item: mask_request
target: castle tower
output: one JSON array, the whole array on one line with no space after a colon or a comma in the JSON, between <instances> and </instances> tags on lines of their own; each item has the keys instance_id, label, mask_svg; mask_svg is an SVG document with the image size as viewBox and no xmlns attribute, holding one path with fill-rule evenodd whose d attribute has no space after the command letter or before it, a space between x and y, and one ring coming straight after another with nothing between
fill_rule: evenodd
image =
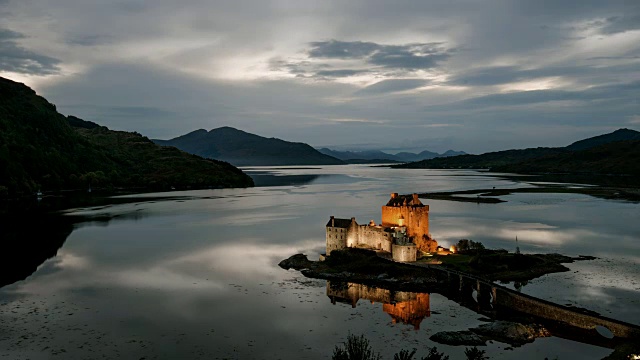
<instances>
[{"instance_id":1,"label":"castle tower","mask_svg":"<svg viewBox=\"0 0 640 360\"><path fill-rule=\"evenodd\" d=\"M430 238L429 233L429 206L422 204L417 193L410 196L401 196L396 193L392 193L390 199L386 205L382 207L382 225L391 227L394 226L405 226L407 230L407 236L412 238L418 249L427 252L435 252L437 247L437 242Z\"/></svg>"},{"instance_id":2,"label":"castle tower","mask_svg":"<svg viewBox=\"0 0 640 360\"><path fill-rule=\"evenodd\" d=\"M347 239L349 234L348 230L351 225L351 223L356 220L353 218L349 220L345 219L335 218L334 216L330 216L330 218L326 226L326 255L330 255L331 251L343 249L347 247Z\"/></svg>"}]
</instances>

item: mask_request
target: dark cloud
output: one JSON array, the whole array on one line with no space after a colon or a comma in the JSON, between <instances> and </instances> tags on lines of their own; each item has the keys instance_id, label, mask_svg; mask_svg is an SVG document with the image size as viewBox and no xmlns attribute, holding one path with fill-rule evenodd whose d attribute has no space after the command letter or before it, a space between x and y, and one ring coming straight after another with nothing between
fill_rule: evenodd
<instances>
[{"instance_id":1,"label":"dark cloud","mask_svg":"<svg viewBox=\"0 0 640 360\"><path fill-rule=\"evenodd\" d=\"M450 52L438 47L433 44L411 44L402 46L383 46L369 58L368 62L375 65L380 65L386 68L410 70L429 69L435 67L440 62L450 57Z\"/></svg>"},{"instance_id":2,"label":"dark cloud","mask_svg":"<svg viewBox=\"0 0 640 360\"><path fill-rule=\"evenodd\" d=\"M356 92L357 95L367 95L396 92L409 90L421 87L427 85L430 81L419 79L390 79L381 81L366 87Z\"/></svg>"},{"instance_id":3,"label":"dark cloud","mask_svg":"<svg viewBox=\"0 0 640 360\"><path fill-rule=\"evenodd\" d=\"M367 70L362 70L342 69L338 69L334 70L322 70L315 72L316 76L323 77L332 78L347 77L361 74L370 72Z\"/></svg>"},{"instance_id":4,"label":"dark cloud","mask_svg":"<svg viewBox=\"0 0 640 360\"><path fill-rule=\"evenodd\" d=\"M22 34L6 29L0 29L0 70L4 71L11 72L35 75L48 75L58 73L59 69L60 60L33 52L18 45L17 40L24 38Z\"/></svg>"},{"instance_id":5,"label":"dark cloud","mask_svg":"<svg viewBox=\"0 0 640 360\"><path fill-rule=\"evenodd\" d=\"M640 30L640 12L638 13L611 17L606 19L605 25L601 28L601 32L605 34L612 34L635 30Z\"/></svg>"},{"instance_id":6,"label":"dark cloud","mask_svg":"<svg viewBox=\"0 0 640 360\"><path fill-rule=\"evenodd\" d=\"M399 45L385 45L372 42L330 40L313 42L309 44L311 48L304 52L308 57L303 60L292 60L272 59L269 65L271 70L286 71L299 77L322 79L328 79L341 78L368 73L383 77L395 77L408 74L417 70L425 70L434 68L451 56L453 50L447 49L440 42L426 43L414 43Z\"/></svg>"},{"instance_id":7,"label":"dark cloud","mask_svg":"<svg viewBox=\"0 0 640 360\"><path fill-rule=\"evenodd\" d=\"M357 41L349 42L334 40L320 42L311 42L311 48L308 52L309 58L332 59L356 59L361 60L371 65L378 65L387 68L394 69L413 70L434 68L440 61L447 59L450 55L450 51L442 47L442 43L420 43L400 45L383 45L371 42L365 42Z\"/></svg>"},{"instance_id":8,"label":"dark cloud","mask_svg":"<svg viewBox=\"0 0 640 360\"><path fill-rule=\"evenodd\" d=\"M375 43L357 41L349 42L334 40L329 41L315 42L310 43L311 48L308 52L309 57L314 58L343 59L361 59L366 57L379 50L381 46Z\"/></svg>"}]
</instances>

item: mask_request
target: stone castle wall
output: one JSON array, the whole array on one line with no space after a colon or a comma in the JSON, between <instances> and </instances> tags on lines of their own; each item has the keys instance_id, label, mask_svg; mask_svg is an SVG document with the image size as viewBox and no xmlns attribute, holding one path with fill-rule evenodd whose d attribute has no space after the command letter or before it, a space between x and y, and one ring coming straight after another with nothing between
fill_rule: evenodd
<instances>
[{"instance_id":1,"label":"stone castle wall","mask_svg":"<svg viewBox=\"0 0 640 360\"><path fill-rule=\"evenodd\" d=\"M330 227L326 227L326 255L330 255L331 251L343 249L347 247L347 239L348 235L347 233L347 229L342 228Z\"/></svg>"},{"instance_id":2,"label":"stone castle wall","mask_svg":"<svg viewBox=\"0 0 640 360\"><path fill-rule=\"evenodd\" d=\"M391 246L393 241L392 233L388 232L385 232L383 228L379 226L360 225L357 229L358 244L362 244L374 249L383 250L389 252L393 251Z\"/></svg>"},{"instance_id":3,"label":"stone castle wall","mask_svg":"<svg viewBox=\"0 0 640 360\"><path fill-rule=\"evenodd\" d=\"M391 246L393 241L392 233L384 231L382 227L378 226L360 225L353 218L348 228L333 227L329 226L326 229L326 254L330 255L331 251L342 249L349 247L356 247L362 245L375 249L391 252L392 250Z\"/></svg>"},{"instance_id":4,"label":"stone castle wall","mask_svg":"<svg viewBox=\"0 0 640 360\"><path fill-rule=\"evenodd\" d=\"M394 261L403 262L412 262L416 261L417 255L417 248L415 244L402 245L392 244L392 257Z\"/></svg>"}]
</instances>

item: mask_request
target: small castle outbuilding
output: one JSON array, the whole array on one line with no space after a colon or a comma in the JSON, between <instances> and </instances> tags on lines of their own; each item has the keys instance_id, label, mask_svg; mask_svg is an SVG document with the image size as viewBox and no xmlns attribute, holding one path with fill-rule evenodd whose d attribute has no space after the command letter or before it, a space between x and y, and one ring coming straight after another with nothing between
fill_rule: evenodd
<instances>
[{"instance_id":1,"label":"small castle outbuilding","mask_svg":"<svg viewBox=\"0 0 640 360\"><path fill-rule=\"evenodd\" d=\"M394 260L404 262L415 261L417 256L417 250L428 252L436 252L437 242L428 235L429 223L428 218L429 206L421 203L416 193L411 196L400 196L396 193L392 193L390 199L386 205L382 207L382 222L377 226L372 219L368 224L362 225L358 224L355 218L347 219L336 218L331 216L326 226L326 255L330 255L331 251L351 247L364 247L389 252Z\"/></svg>"}]
</instances>

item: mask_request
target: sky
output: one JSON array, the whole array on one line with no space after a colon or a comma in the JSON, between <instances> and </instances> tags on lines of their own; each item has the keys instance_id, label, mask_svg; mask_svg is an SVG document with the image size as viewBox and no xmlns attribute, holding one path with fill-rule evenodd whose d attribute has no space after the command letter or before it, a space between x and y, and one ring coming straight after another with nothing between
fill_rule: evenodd
<instances>
[{"instance_id":1,"label":"sky","mask_svg":"<svg viewBox=\"0 0 640 360\"><path fill-rule=\"evenodd\" d=\"M474 153L524 147L565 146L577 140L623 128L640 130L640 0L465 0L347 0L337 1L275 0L220 1L204 0L101 0L0 0L0 76L27 84L51 102L65 115L74 115L118 130L137 131L151 138L169 139L199 129L230 126L261 135L345 150L379 149L391 152L453 149Z\"/></svg>"}]
</instances>

